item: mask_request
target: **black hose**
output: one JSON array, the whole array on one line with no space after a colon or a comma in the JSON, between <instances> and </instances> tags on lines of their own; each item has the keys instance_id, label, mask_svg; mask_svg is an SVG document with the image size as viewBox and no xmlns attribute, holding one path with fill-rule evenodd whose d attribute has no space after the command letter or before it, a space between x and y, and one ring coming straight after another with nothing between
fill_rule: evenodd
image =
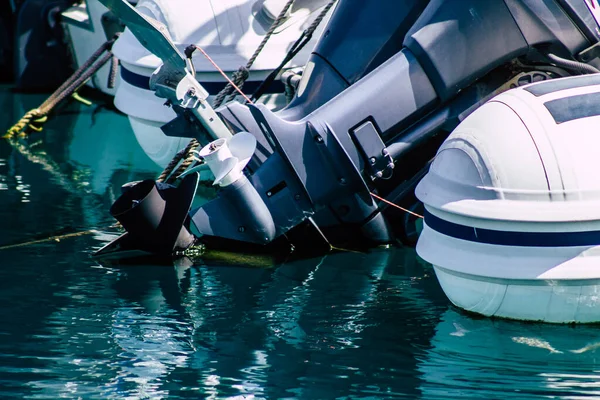
<instances>
[{"instance_id":1,"label":"black hose","mask_svg":"<svg viewBox=\"0 0 600 400\"><path fill-rule=\"evenodd\" d=\"M554 63L559 66L569 70L579 72L583 74L587 74L600 73L600 70L593 66L588 64L577 61L562 58L553 54L549 53L545 55Z\"/></svg>"}]
</instances>

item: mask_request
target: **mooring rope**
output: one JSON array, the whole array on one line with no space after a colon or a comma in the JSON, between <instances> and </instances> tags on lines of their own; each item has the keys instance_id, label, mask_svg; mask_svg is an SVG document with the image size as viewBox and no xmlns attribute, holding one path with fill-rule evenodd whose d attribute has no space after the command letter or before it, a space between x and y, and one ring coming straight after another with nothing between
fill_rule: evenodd
<instances>
[{"instance_id":1,"label":"mooring rope","mask_svg":"<svg viewBox=\"0 0 600 400\"><path fill-rule=\"evenodd\" d=\"M225 73L211 57L200 47L196 45L192 45L193 47L201 52L215 68L228 82L228 86L229 85L242 96L245 100L251 104L253 104L252 100L248 97L234 81L228 77ZM214 102L214 107L218 107L217 102Z\"/></svg>"},{"instance_id":2,"label":"mooring rope","mask_svg":"<svg viewBox=\"0 0 600 400\"><path fill-rule=\"evenodd\" d=\"M100 232L97 230L87 230L89 231L84 231L55 236L51 236L47 238L36 240L29 241L21 243L0 246L0 251L32 245L50 242L59 242L64 239L83 236Z\"/></svg>"},{"instance_id":3,"label":"mooring rope","mask_svg":"<svg viewBox=\"0 0 600 400\"><path fill-rule=\"evenodd\" d=\"M156 181L170 183L176 179L180 175L195 161L197 161L197 157L195 157L195 151L200 145L199 141L196 138L192 138L186 147L178 152L162 172ZM253 104L250 99L226 74L210 56L200 47L196 45L190 45L186 50L186 54L190 57L194 50L200 51L223 77L228 81L228 84L250 103ZM173 172L174 167L177 167L177 171Z\"/></svg>"},{"instance_id":4,"label":"mooring rope","mask_svg":"<svg viewBox=\"0 0 600 400\"><path fill-rule=\"evenodd\" d=\"M194 156L194 152L200 145L197 139L193 138L184 149L180 150L171 161L165 168L157 179L158 182L170 183L173 181L191 165L195 160L193 157ZM184 160L174 173L172 172L182 159Z\"/></svg>"},{"instance_id":5,"label":"mooring rope","mask_svg":"<svg viewBox=\"0 0 600 400\"><path fill-rule=\"evenodd\" d=\"M277 18L274 21L261 42L245 66L239 68L230 79L203 49L196 45L190 45L186 51L187 58L191 59L194 50L199 50L224 77L228 82L225 88L220 91L215 97L212 107L216 108L220 106L227 95L229 95L234 90L241 94L248 102L252 103L249 97L242 92L241 87L249 75L249 70L263 49L276 28L280 25L295 0L289 0L284 6ZM168 183L173 181L191 165L195 160L195 156L194 151L201 145L196 138L192 138L184 149L178 152L158 177L157 181ZM172 171L179 165L175 172ZM196 71L188 71L193 74Z\"/></svg>"},{"instance_id":6,"label":"mooring rope","mask_svg":"<svg viewBox=\"0 0 600 400\"><path fill-rule=\"evenodd\" d=\"M115 56L113 55L110 66L108 79L107 86L110 90L111 89L115 88L119 70L119 59Z\"/></svg>"},{"instance_id":7,"label":"mooring rope","mask_svg":"<svg viewBox=\"0 0 600 400\"><path fill-rule=\"evenodd\" d=\"M256 90L252 97L254 101L261 97L264 92L276 78L287 63L293 59L311 39L314 33L327 14L336 2L338 0L330 0L310 26L306 29L292 46L278 67L273 70L264 80ZM231 96L229 100L233 99Z\"/></svg>"},{"instance_id":8,"label":"mooring rope","mask_svg":"<svg viewBox=\"0 0 600 400\"><path fill-rule=\"evenodd\" d=\"M246 64L235 72L232 77L236 87L237 86L241 89L249 76L249 71L252 66L266 45L273 34L276 28L280 26L285 19L295 0L288 0L274 21L251 57ZM220 106L223 102L226 96L231 94L230 101L236 96L232 93L234 86L232 83L228 83L224 89L215 97L214 104L215 108Z\"/></svg>"},{"instance_id":9,"label":"mooring rope","mask_svg":"<svg viewBox=\"0 0 600 400\"><path fill-rule=\"evenodd\" d=\"M121 228L121 226L118 222L114 224L101 229L93 229L82 231L50 236L46 238L30 240L25 242L18 243L5 245L0 246L0 251L23 247L33 245L51 242L59 242L62 240L71 238L80 237L88 235L101 233L106 230L111 229Z\"/></svg>"},{"instance_id":10,"label":"mooring rope","mask_svg":"<svg viewBox=\"0 0 600 400\"><path fill-rule=\"evenodd\" d=\"M48 114L61 102L68 97L73 95L85 82L105 64L114 57L110 51L118 35L114 37L106 42L82 65L57 89L37 108L30 110L14 125L9 129L3 137L10 138L16 135L22 136L26 135L28 129L38 132L42 130L41 125L47 121Z\"/></svg>"}]
</instances>

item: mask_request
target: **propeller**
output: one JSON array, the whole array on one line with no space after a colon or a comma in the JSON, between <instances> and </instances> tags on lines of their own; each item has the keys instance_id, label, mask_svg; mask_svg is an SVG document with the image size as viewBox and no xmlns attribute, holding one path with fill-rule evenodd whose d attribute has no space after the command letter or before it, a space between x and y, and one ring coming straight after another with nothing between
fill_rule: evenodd
<instances>
[{"instance_id":1,"label":"propeller","mask_svg":"<svg viewBox=\"0 0 600 400\"><path fill-rule=\"evenodd\" d=\"M239 132L228 139L222 138L216 140L210 143L201 149L198 154L202 157L215 177L213 185L227 186L236 181L242 176L242 172L250 160L256 150L257 144L256 138L251 134L247 132Z\"/></svg>"}]
</instances>

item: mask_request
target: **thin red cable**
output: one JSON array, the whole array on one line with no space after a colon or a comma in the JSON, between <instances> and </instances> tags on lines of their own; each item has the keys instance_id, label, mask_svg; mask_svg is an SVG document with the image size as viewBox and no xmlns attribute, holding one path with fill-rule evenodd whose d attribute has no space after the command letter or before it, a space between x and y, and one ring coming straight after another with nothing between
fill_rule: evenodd
<instances>
[{"instance_id":1,"label":"thin red cable","mask_svg":"<svg viewBox=\"0 0 600 400\"><path fill-rule=\"evenodd\" d=\"M245 95L242 91L224 72L214 61L202 48L196 45L193 46L202 53L220 73L232 86L240 95L244 97L244 98L248 103L253 104L253 103L249 97Z\"/></svg>"},{"instance_id":2,"label":"thin red cable","mask_svg":"<svg viewBox=\"0 0 600 400\"><path fill-rule=\"evenodd\" d=\"M381 197L373 193L370 193L372 197L373 197L389 205L399 209L405 212L422 219L424 218L423 216L404 208Z\"/></svg>"}]
</instances>

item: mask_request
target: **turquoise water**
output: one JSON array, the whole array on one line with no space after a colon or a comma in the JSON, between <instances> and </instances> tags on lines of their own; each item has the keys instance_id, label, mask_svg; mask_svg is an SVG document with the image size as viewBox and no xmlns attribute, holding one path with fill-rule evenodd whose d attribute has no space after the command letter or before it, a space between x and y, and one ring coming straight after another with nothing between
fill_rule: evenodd
<instances>
[{"instance_id":1,"label":"turquoise water","mask_svg":"<svg viewBox=\"0 0 600 400\"><path fill-rule=\"evenodd\" d=\"M102 265L89 255L115 237L108 209L123 182L155 176L159 171L138 148L125 117L99 105L88 107L75 104L63 110L46 125L44 132L17 143L0 142L0 246L96 228L96 233L0 250L0 398L56 399L61 398L212 398L253 399L414 398L600 398L600 326L562 326L522 323L473 317L454 309L442 293L431 267L418 260L413 249L337 254L279 265L256 266L201 263L197 265L140 265L125 267ZM15 95L0 89L0 126L3 130L44 97Z\"/></svg>"}]
</instances>

